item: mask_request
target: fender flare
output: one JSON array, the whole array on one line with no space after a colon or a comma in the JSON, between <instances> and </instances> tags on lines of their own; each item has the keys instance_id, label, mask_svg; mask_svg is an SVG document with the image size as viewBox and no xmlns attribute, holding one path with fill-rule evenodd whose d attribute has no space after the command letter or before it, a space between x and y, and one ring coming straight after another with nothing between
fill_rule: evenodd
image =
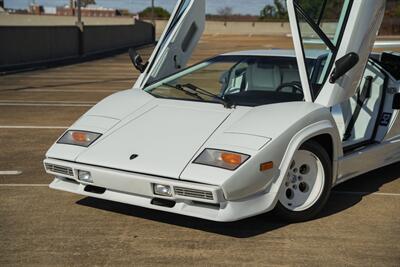
<instances>
[{"instance_id":1,"label":"fender flare","mask_svg":"<svg viewBox=\"0 0 400 267\"><path fill-rule=\"evenodd\" d=\"M298 132L290 141L283 158L279 167L280 173L278 177L271 185L269 192L275 194L275 198L272 206L275 206L278 200L279 195L283 188L283 181L286 175L291 163L295 153L301 146L303 144L309 140L320 135L328 134L331 136L333 143L333 149L332 166L333 180L332 187L336 182L338 171L338 159L342 156L343 152L340 148L341 141L340 140L340 136L336 126L329 120L324 120L319 122L312 124Z\"/></svg>"}]
</instances>

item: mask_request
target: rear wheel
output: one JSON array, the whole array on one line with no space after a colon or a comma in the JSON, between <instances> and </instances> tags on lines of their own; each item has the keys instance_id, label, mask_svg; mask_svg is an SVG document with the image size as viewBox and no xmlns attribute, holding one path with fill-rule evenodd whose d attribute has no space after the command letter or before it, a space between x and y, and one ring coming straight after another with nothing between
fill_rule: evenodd
<instances>
[{"instance_id":1,"label":"rear wheel","mask_svg":"<svg viewBox=\"0 0 400 267\"><path fill-rule=\"evenodd\" d=\"M332 183L332 165L329 155L323 147L314 141L309 141L300 147L300 148L295 154L286 177L283 182L284 184L279 196L279 200L275 209L276 213L285 220L294 222L305 221L313 218L323 207L326 203L329 197Z\"/></svg>"}]
</instances>

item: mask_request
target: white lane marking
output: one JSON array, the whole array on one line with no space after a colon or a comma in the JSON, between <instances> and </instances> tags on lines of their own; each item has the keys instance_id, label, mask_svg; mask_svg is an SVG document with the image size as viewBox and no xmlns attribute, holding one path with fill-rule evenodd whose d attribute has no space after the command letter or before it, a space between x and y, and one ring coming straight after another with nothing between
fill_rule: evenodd
<instances>
[{"instance_id":1,"label":"white lane marking","mask_svg":"<svg viewBox=\"0 0 400 267\"><path fill-rule=\"evenodd\" d=\"M66 129L70 127L62 126L0 126L0 129Z\"/></svg>"},{"instance_id":2,"label":"white lane marking","mask_svg":"<svg viewBox=\"0 0 400 267\"><path fill-rule=\"evenodd\" d=\"M370 195L387 196L400 196L400 193L389 193L371 192L365 192L347 191L333 191L331 192L335 194L348 195L353 195L362 196Z\"/></svg>"},{"instance_id":3,"label":"white lane marking","mask_svg":"<svg viewBox=\"0 0 400 267\"><path fill-rule=\"evenodd\" d=\"M42 104L95 104L98 102L92 101L44 101L38 100L40 101L32 100L0 100L0 103L19 103Z\"/></svg>"},{"instance_id":4,"label":"white lane marking","mask_svg":"<svg viewBox=\"0 0 400 267\"><path fill-rule=\"evenodd\" d=\"M47 187L50 185L46 184L0 184L0 187Z\"/></svg>"},{"instance_id":5,"label":"white lane marking","mask_svg":"<svg viewBox=\"0 0 400 267\"><path fill-rule=\"evenodd\" d=\"M0 106L35 106L60 107L91 107L95 105L91 104L48 104L26 103L0 103Z\"/></svg>"},{"instance_id":6,"label":"white lane marking","mask_svg":"<svg viewBox=\"0 0 400 267\"><path fill-rule=\"evenodd\" d=\"M9 176L19 175L22 174L22 171L0 171L0 175L4 175Z\"/></svg>"}]
</instances>

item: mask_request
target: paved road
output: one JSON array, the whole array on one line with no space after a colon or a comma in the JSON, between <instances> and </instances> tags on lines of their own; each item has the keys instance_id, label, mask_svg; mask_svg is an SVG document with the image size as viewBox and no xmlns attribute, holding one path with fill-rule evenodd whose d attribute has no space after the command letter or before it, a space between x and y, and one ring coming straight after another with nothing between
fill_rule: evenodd
<instances>
[{"instance_id":1,"label":"paved road","mask_svg":"<svg viewBox=\"0 0 400 267\"><path fill-rule=\"evenodd\" d=\"M359 177L336 188L326 208L318 219L304 223L288 225L278 221L270 214L228 224L216 223L105 201L49 190L46 185L53 179L44 173L41 163L46 151L55 139L73 122L95 103L114 92L131 87L138 74L133 70L126 54L106 59L59 68L23 73L0 77L0 171L23 171L20 175L0 175L0 266L31 265L45 266L98 265L141 265L145 266L168 265L228 266L233 265L274 266L400 266L400 164L390 166ZM290 42L284 37L251 37L208 36L203 39L193 59L198 60L220 52L261 47L276 47L291 48ZM151 49L141 51L147 57Z\"/></svg>"}]
</instances>

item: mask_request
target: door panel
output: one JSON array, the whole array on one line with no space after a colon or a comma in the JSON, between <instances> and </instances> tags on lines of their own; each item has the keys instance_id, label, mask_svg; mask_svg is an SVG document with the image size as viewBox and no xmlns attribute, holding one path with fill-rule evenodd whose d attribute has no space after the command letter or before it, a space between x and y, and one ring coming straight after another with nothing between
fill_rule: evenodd
<instances>
[{"instance_id":1,"label":"door panel","mask_svg":"<svg viewBox=\"0 0 400 267\"><path fill-rule=\"evenodd\" d=\"M355 95L368 59L369 54L371 51L384 15L385 5L385 0L340 0L338 5L333 5L334 2L338 3L338 1L328 0L321 1L317 6L309 5L310 1L298 0L288 0L288 9L297 59L299 63L299 68L303 69L302 83L304 88L309 88L312 95L317 103L330 107L342 103ZM359 63L351 70L341 78L334 83L330 83L328 78L334 69L334 61L351 52L357 53L360 59ZM305 60L315 49L327 51L328 55L327 61L320 76L316 79L312 81L309 80L311 70L306 67ZM324 23L324 18L329 19L325 16L332 16L330 24ZM309 42L310 39L316 39L316 42Z\"/></svg>"},{"instance_id":2,"label":"door panel","mask_svg":"<svg viewBox=\"0 0 400 267\"><path fill-rule=\"evenodd\" d=\"M357 88L356 94L347 100L332 108L332 113L337 123L341 135L343 139L343 147L349 147L371 141L375 138L378 120L381 116L380 113L386 91L386 76L376 67L372 64L368 63L363 75L361 83Z\"/></svg>"},{"instance_id":3,"label":"door panel","mask_svg":"<svg viewBox=\"0 0 400 267\"><path fill-rule=\"evenodd\" d=\"M136 87L142 88L149 83L172 74L186 67L187 64L203 33L205 25L205 12L206 5L205 0L179 0L169 22L156 47L149 61L149 64L146 70L139 78L135 86Z\"/></svg>"}]
</instances>

